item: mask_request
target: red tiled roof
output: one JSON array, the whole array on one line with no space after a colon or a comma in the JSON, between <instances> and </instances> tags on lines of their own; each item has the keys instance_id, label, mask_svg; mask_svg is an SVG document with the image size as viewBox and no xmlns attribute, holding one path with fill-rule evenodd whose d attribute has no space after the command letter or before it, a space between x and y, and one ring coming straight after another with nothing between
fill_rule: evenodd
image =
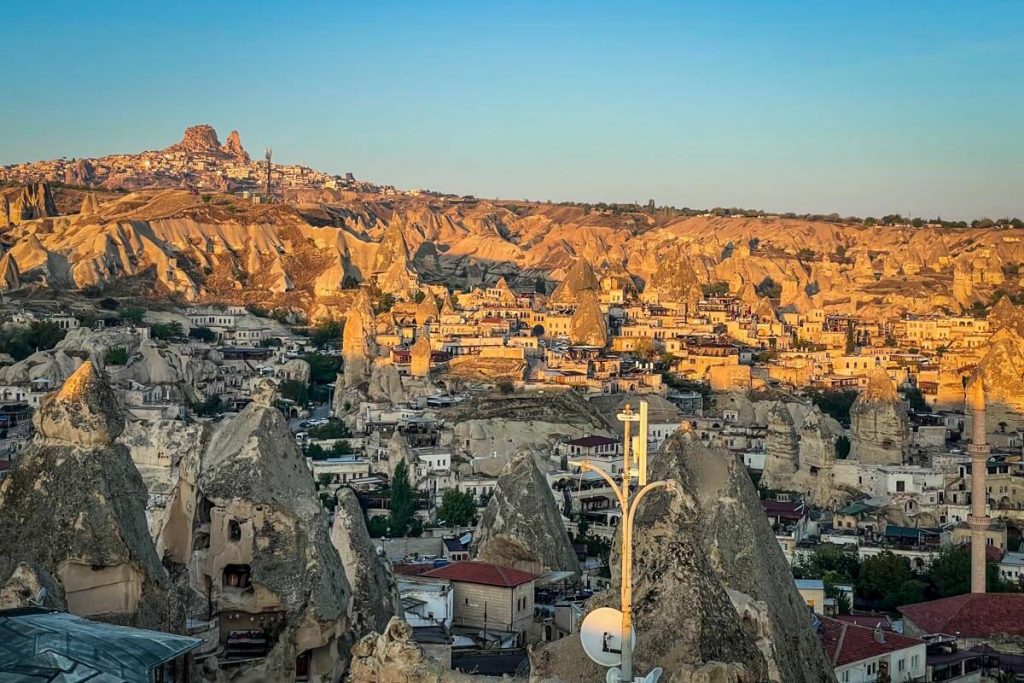
<instances>
[{"instance_id":1,"label":"red tiled roof","mask_svg":"<svg viewBox=\"0 0 1024 683\"><path fill-rule=\"evenodd\" d=\"M927 633L959 634L963 637L984 638L996 635L1024 636L1024 619L1020 618L1024 610L1024 594L1000 593L996 594L968 594L898 607L901 614Z\"/></svg>"},{"instance_id":2,"label":"red tiled roof","mask_svg":"<svg viewBox=\"0 0 1024 683\"><path fill-rule=\"evenodd\" d=\"M800 519L807 513L802 502L782 502L770 500L762 500L762 506L766 513L770 517L778 517L782 519L795 520Z\"/></svg>"},{"instance_id":3,"label":"red tiled roof","mask_svg":"<svg viewBox=\"0 0 1024 683\"><path fill-rule=\"evenodd\" d=\"M397 563L392 565L392 569L394 573L409 576L419 576L435 568L431 563Z\"/></svg>"},{"instance_id":4,"label":"red tiled roof","mask_svg":"<svg viewBox=\"0 0 1024 683\"><path fill-rule=\"evenodd\" d=\"M883 630L889 631L893 630L891 620L887 615L881 614L848 614L846 615L839 615L835 617L836 620L859 626L873 628L880 625Z\"/></svg>"},{"instance_id":5,"label":"red tiled roof","mask_svg":"<svg viewBox=\"0 0 1024 683\"><path fill-rule=\"evenodd\" d=\"M460 561L424 573L423 576L441 578L460 582L505 587L514 587L536 579L537 575L498 565L475 561Z\"/></svg>"},{"instance_id":6,"label":"red tiled roof","mask_svg":"<svg viewBox=\"0 0 1024 683\"><path fill-rule=\"evenodd\" d=\"M821 626L819 630L819 636L833 667L838 667L922 644L924 641L888 631L884 631L884 643L875 639L875 629L820 616Z\"/></svg>"}]
</instances>

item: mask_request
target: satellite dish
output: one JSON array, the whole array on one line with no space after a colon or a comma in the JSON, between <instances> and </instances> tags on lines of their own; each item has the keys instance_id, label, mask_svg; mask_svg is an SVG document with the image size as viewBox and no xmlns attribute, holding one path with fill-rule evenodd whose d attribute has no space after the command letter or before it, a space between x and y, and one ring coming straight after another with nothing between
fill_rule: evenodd
<instances>
[{"instance_id":1,"label":"satellite dish","mask_svg":"<svg viewBox=\"0 0 1024 683\"><path fill-rule=\"evenodd\" d=\"M662 675L663 671L662 667L656 667L651 671L642 679L642 683L657 683Z\"/></svg>"},{"instance_id":2,"label":"satellite dish","mask_svg":"<svg viewBox=\"0 0 1024 683\"><path fill-rule=\"evenodd\" d=\"M622 628L622 614L619 610L605 607L597 609L589 613L584 620L580 628L580 637L582 645L587 655L598 664L605 667L613 667L621 664ZM636 638L636 630L631 628L631 643L635 648Z\"/></svg>"}]
</instances>

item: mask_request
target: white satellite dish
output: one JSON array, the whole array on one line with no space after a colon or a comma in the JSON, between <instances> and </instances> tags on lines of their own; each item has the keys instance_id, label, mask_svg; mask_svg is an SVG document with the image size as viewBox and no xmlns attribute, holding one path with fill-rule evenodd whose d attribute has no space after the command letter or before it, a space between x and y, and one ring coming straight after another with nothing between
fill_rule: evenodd
<instances>
[{"instance_id":1,"label":"white satellite dish","mask_svg":"<svg viewBox=\"0 0 1024 683\"><path fill-rule=\"evenodd\" d=\"M582 645L587 655L598 664L605 667L613 667L621 664L622 629L622 614L618 609L604 607L594 610L587 615L580 628L580 637ZM636 630L631 628L631 643L635 648L636 638Z\"/></svg>"}]
</instances>

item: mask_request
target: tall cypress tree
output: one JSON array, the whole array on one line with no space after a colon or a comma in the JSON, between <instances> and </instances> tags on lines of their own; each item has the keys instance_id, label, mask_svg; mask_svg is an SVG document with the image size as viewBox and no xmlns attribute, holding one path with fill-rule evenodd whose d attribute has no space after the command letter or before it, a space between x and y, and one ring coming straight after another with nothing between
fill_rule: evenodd
<instances>
[{"instance_id":1,"label":"tall cypress tree","mask_svg":"<svg viewBox=\"0 0 1024 683\"><path fill-rule=\"evenodd\" d=\"M413 521L414 514L412 488L409 479L407 466L403 459L396 467L391 487L390 514L388 524L389 535L393 538L404 537L408 532Z\"/></svg>"}]
</instances>

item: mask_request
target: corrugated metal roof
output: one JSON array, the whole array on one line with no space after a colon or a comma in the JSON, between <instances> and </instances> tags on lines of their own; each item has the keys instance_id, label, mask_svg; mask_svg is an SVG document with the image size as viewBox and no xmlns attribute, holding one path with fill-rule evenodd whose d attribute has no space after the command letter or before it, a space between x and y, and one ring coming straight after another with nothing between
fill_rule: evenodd
<instances>
[{"instance_id":1,"label":"corrugated metal roof","mask_svg":"<svg viewBox=\"0 0 1024 683\"><path fill-rule=\"evenodd\" d=\"M54 680L67 681L118 681L148 683L153 668L195 648L202 642L198 639L177 635L92 621L63 612L30 609L0 612L0 680L16 683L38 683Z\"/></svg>"}]
</instances>

